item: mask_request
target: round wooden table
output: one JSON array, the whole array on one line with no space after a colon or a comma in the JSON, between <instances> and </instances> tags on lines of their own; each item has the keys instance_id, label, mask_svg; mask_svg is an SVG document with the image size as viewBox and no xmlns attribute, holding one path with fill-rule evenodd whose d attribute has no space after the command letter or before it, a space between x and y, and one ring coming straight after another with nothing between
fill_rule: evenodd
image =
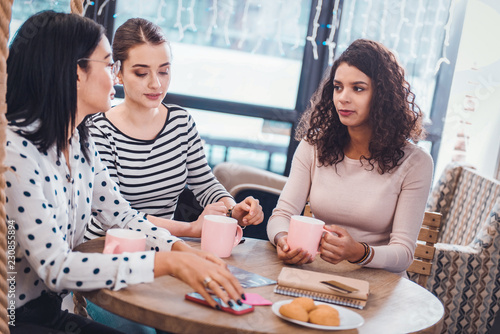
<instances>
[{"instance_id":1,"label":"round wooden table","mask_svg":"<svg viewBox=\"0 0 500 334\"><path fill-rule=\"evenodd\" d=\"M324 331L304 327L282 320L272 313L270 306L256 306L254 312L238 316L219 311L185 300L184 295L194 290L187 285L171 276L157 278L151 283L134 285L115 292L105 289L81 293L87 298L103 308L128 319L159 329L176 333L295 333L319 333ZM301 266L302 269L332 273L369 281L370 285L370 293L366 306L363 310L351 309L364 317L365 323L357 329L338 331L334 333L440 333L444 309L440 301L427 290L411 281L384 270L364 268L347 263L332 265L317 257L313 263ZM231 256L226 259L228 264L250 271L271 279L276 280L284 265L277 257L275 249L268 241L246 238L246 242L235 247ZM246 292L256 293L273 302L292 298L273 293L274 285L247 289ZM79 245L74 251L91 252L102 252L105 241L101 238ZM199 238L188 241L193 247L199 247Z\"/></svg>"}]
</instances>

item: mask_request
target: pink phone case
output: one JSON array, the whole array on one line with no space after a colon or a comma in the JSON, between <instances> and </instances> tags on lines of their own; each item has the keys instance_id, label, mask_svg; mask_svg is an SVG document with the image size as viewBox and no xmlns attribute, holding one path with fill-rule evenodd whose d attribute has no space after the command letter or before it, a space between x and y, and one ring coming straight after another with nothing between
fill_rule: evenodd
<instances>
[{"instance_id":1,"label":"pink phone case","mask_svg":"<svg viewBox=\"0 0 500 334\"><path fill-rule=\"evenodd\" d=\"M222 311L237 315L242 315L254 311L254 306L246 304L241 305L241 306L235 303L233 307L231 307L223 302L219 297L212 296L216 302L218 302L221 307ZM185 299L205 305L211 307L207 301L199 294L195 292L185 294Z\"/></svg>"}]
</instances>

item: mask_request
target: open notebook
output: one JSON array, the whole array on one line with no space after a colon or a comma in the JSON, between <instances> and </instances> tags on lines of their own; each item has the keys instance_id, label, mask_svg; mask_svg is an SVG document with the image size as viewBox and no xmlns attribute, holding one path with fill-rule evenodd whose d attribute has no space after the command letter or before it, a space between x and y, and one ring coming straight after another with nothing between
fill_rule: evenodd
<instances>
[{"instance_id":1,"label":"open notebook","mask_svg":"<svg viewBox=\"0 0 500 334\"><path fill-rule=\"evenodd\" d=\"M275 287L274 292L295 297L309 297L315 300L325 302L362 309L365 307L369 292L369 282L365 281L341 276L298 269L294 268L284 267L281 272L278 278L278 285ZM357 290L357 291L348 293L342 292L336 289L331 288L320 282L332 280L344 284Z\"/></svg>"}]
</instances>

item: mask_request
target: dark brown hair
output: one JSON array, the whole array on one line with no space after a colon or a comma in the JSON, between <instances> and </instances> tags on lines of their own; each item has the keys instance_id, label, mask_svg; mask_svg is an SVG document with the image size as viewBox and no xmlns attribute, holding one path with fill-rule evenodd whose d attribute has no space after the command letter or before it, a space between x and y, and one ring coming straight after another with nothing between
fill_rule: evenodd
<instances>
[{"instance_id":1,"label":"dark brown hair","mask_svg":"<svg viewBox=\"0 0 500 334\"><path fill-rule=\"evenodd\" d=\"M88 158L87 140L88 136L84 121L76 125L77 115L77 65L87 71L87 62L77 62L81 58L88 58L93 53L104 36L105 30L101 25L90 19L74 14L57 13L52 11L44 11L29 17L18 30L11 44L7 61L7 70L8 74L6 99L8 104L7 117L9 124L23 127L19 134L32 142L41 152L45 152L55 144L58 155L68 147L68 140L75 126L78 126L82 151L85 157ZM26 128L33 123L38 123L31 131Z\"/></svg>"},{"instance_id":2,"label":"dark brown hair","mask_svg":"<svg viewBox=\"0 0 500 334\"><path fill-rule=\"evenodd\" d=\"M321 166L335 165L344 160L344 150L350 139L347 127L341 123L333 102L334 86L333 82L337 68L343 63L356 67L370 78L372 82L373 92L369 116L373 132L369 146L370 156L359 158L367 160L373 169L377 162L379 172L383 174L397 167L404 154L403 149L409 139L416 142L423 137L422 114L419 108L414 102L415 96L410 89L410 84L404 79L404 70L398 63L394 55L384 46L380 43L364 39L358 39L349 46L333 64L328 77L323 82L313 96L310 106L302 116L296 134L296 140L305 140L311 144L316 146L319 162Z\"/></svg>"},{"instance_id":3,"label":"dark brown hair","mask_svg":"<svg viewBox=\"0 0 500 334\"><path fill-rule=\"evenodd\" d=\"M114 61L120 60L123 63L128 57L129 50L136 46L149 43L155 45L159 45L163 43L169 44L162 31L159 26L147 20L140 18L132 18L123 23L116 31L113 40L112 48L113 50L113 57Z\"/></svg>"}]
</instances>

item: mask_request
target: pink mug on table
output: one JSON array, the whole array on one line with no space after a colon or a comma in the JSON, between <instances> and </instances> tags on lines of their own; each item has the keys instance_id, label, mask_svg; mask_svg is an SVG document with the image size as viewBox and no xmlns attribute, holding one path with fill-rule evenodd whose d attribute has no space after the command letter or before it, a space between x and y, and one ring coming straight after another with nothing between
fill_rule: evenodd
<instances>
[{"instance_id":1,"label":"pink mug on table","mask_svg":"<svg viewBox=\"0 0 500 334\"><path fill-rule=\"evenodd\" d=\"M132 252L145 251L146 247L146 236L142 232L126 229L121 229L117 228L115 229L110 229L106 231L105 245L103 253L108 254L120 254L126 252Z\"/></svg>"},{"instance_id":2,"label":"pink mug on table","mask_svg":"<svg viewBox=\"0 0 500 334\"><path fill-rule=\"evenodd\" d=\"M315 218L295 215L291 217L287 240L287 243L291 249L301 248L307 251L310 255L315 256L318 252L319 245L323 232L325 232L324 228L325 222Z\"/></svg>"},{"instance_id":3,"label":"pink mug on table","mask_svg":"<svg viewBox=\"0 0 500 334\"><path fill-rule=\"evenodd\" d=\"M243 232L236 219L220 215L206 215L204 218L201 239L201 249L205 251L211 252L222 258L229 257L231 254L233 248L238 245L242 238Z\"/></svg>"}]
</instances>

